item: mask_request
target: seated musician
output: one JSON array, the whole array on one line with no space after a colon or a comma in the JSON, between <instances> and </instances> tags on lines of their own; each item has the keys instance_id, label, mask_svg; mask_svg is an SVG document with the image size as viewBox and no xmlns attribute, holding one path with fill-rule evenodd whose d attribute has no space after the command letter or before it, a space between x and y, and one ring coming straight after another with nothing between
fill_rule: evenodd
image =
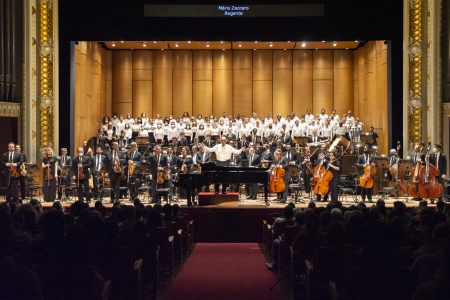
<instances>
[{"instance_id":1,"label":"seated musician","mask_svg":"<svg viewBox=\"0 0 450 300\"><path fill-rule=\"evenodd\" d=\"M136 170L140 165L142 155L137 150L137 144L133 141L130 146L131 146L130 150L126 153L126 159L127 163L126 167L127 177L127 181L130 194L130 200L133 200L136 196L137 198L137 187L136 176L138 171Z\"/></svg>"},{"instance_id":2,"label":"seated musician","mask_svg":"<svg viewBox=\"0 0 450 300\"><path fill-rule=\"evenodd\" d=\"M387 179L390 181L397 180L397 178L393 178L392 174L391 173L391 167L396 166L398 163L399 157L396 149L392 149L389 151L389 155L388 162L389 162L388 166Z\"/></svg>"},{"instance_id":3,"label":"seated musician","mask_svg":"<svg viewBox=\"0 0 450 300\"><path fill-rule=\"evenodd\" d=\"M233 148L231 145L227 144L227 139L223 136L220 140L221 143L212 147L208 147L200 143L200 150L207 152L214 152L216 155L216 164L220 166L228 166L231 160L233 154L236 155L240 155L245 148L237 149ZM216 195L219 191L220 184L215 184L215 191ZM222 184L222 193L226 193L226 185Z\"/></svg>"},{"instance_id":4,"label":"seated musician","mask_svg":"<svg viewBox=\"0 0 450 300\"><path fill-rule=\"evenodd\" d=\"M260 167L261 162L260 155L256 154L255 149L254 147L250 147L248 155L247 160L248 167ZM248 184L249 195L246 199L256 199L257 193L257 183L250 183L252 184Z\"/></svg>"},{"instance_id":5,"label":"seated musician","mask_svg":"<svg viewBox=\"0 0 450 300\"><path fill-rule=\"evenodd\" d=\"M375 166L375 155L371 154L370 151L368 144L364 148L364 153L358 156L357 162L356 165L359 170L360 174L364 174L364 168L369 165ZM363 187L361 187L361 191L362 201L364 202L366 197L368 198L369 202L372 202L372 191L373 187L369 188Z\"/></svg>"},{"instance_id":6,"label":"seated musician","mask_svg":"<svg viewBox=\"0 0 450 300\"><path fill-rule=\"evenodd\" d=\"M57 157L58 161L58 170L59 174L60 182L58 190L58 200L61 200L62 196L62 188L70 185L70 169L72 165L72 158L68 155L68 151L67 148L61 148L61 155Z\"/></svg>"},{"instance_id":7,"label":"seated musician","mask_svg":"<svg viewBox=\"0 0 450 300\"><path fill-rule=\"evenodd\" d=\"M269 167L273 160L273 156L268 143L263 145L263 150L261 154L261 162L263 167Z\"/></svg>"},{"instance_id":8,"label":"seated musician","mask_svg":"<svg viewBox=\"0 0 450 300\"><path fill-rule=\"evenodd\" d=\"M101 185L103 185L102 171L106 171L106 167L107 163L106 160L106 156L102 154L102 149L101 147L97 147L95 156L91 159L92 164L91 167L93 179L93 195L94 199L98 199Z\"/></svg>"}]
</instances>

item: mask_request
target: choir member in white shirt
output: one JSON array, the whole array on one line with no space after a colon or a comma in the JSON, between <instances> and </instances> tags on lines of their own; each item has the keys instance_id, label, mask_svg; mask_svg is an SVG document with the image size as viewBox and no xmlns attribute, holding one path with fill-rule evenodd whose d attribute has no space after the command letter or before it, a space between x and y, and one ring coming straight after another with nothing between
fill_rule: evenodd
<instances>
[{"instance_id":1,"label":"choir member in white shirt","mask_svg":"<svg viewBox=\"0 0 450 300\"><path fill-rule=\"evenodd\" d=\"M117 123L115 129L116 127L116 133L119 134L125 129L125 124L126 124L123 118L123 116L120 116L119 121Z\"/></svg>"},{"instance_id":2,"label":"choir member in white shirt","mask_svg":"<svg viewBox=\"0 0 450 300\"><path fill-rule=\"evenodd\" d=\"M130 125L131 127L135 122L136 121L132 118L131 114L127 114L127 116L125 120L125 123Z\"/></svg>"},{"instance_id":3,"label":"choir member in white shirt","mask_svg":"<svg viewBox=\"0 0 450 300\"><path fill-rule=\"evenodd\" d=\"M191 120L190 122L190 118L188 112L184 112L181 122L185 125L188 124L190 124Z\"/></svg>"},{"instance_id":4,"label":"choir member in white shirt","mask_svg":"<svg viewBox=\"0 0 450 300\"><path fill-rule=\"evenodd\" d=\"M299 120L296 120L294 126L293 126L291 131L291 135L293 139L306 136L305 135L305 128L304 126L300 126L300 124Z\"/></svg>"},{"instance_id":5,"label":"choir member in white shirt","mask_svg":"<svg viewBox=\"0 0 450 300\"><path fill-rule=\"evenodd\" d=\"M309 126L308 124L307 130L307 134L308 136L312 136L312 132L314 131L318 131L319 130L319 126L316 124L314 120L312 120L310 124Z\"/></svg>"},{"instance_id":6,"label":"choir member in white shirt","mask_svg":"<svg viewBox=\"0 0 450 300\"><path fill-rule=\"evenodd\" d=\"M325 113L325 109L322 108L320 114L319 113L319 118L321 122L325 122L326 119L328 119L328 115Z\"/></svg>"},{"instance_id":7,"label":"choir member in white shirt","mask_svg":"<svg viewBox=\"0 0 450 300\"><path fill-rule=\"evenodd\" d=\"M333 129L330 124L329 120L326 120L324 126L321 128L320 133L320 137L325 138L331 141L333 137Z\"/></svg>"},{"instance_id":8,"label":"choir member in white shirt","mask_svg":"<svg viewBox=\"0 0 450 300\"><path fill-rule=\"evenodd\" d=\"M189 144L190 144L192 140L193 142L193 129L192 131L191 126L188 122L185 127L183 131L186 138Z\"/></svg>"},{"instance_id":9,"label":"choir member in white shirt","mask_svg":"<svg viewBox=\"0 0 450 300\"><path fill-rule=\"evenodd\" d=\"M167 134L167 138L169 141L173 139L174 137L177 138L178 136L179 131L177 127L176 126L175 122L172 121L169 128L168 129Z\"/></svg>"},{"instance_id":10,"label":"choir member in white shirt","mask_svg":"<svg viewBox=\"0 0 450 300\"><path fill-rule=\"evenodd\" d=\"M231 159L232 154L239 155L246 148L236 149L231 146L232 145L227 144L227 139L223 136L220 140L220 144L218 144L213 147L208 147L201 144L199 146L201 151L210 152L214 152L216 155L216 164L220 166L228 166ZM222 183L222 193L225 194L226 192L226 185ZM219 191L219 184L215 184L215 193L217 194Z\"/></svg>"},{"instance_id":11,"label":"choir member in white shirt","mask_svg":"<svg viewBox=\"0 0 450 300\"><path fill-rule=\"evenodd\" d=\"M307 109L307 112L304 117L306 123L309 125L314 118L314 115L312 114L310 109Z\"/></svg>"},{"instance_id":12,"label":"choir member in white shirt","mask_svg":"<svg viewBox=\"0 0 450 300\"><path fill-rule=\"evenodd\" d=\"M140 117L142 121L142 124L149 124L150 122L150 121L145 112L142 112Z\"/></svg>"},{"instance_id":13,"label":"choir member in white shirt","mask_svg":"<svg viewBox=\"0 0 450 300\"><path fill-rule=\"evenodd\" d=\"M197 131L197 135L196 135L199 139L200 142L204 142L202 141L204 140L206 135L206 131L203 124L199 124L198 130Z\"/></svg>"}]
</instances>

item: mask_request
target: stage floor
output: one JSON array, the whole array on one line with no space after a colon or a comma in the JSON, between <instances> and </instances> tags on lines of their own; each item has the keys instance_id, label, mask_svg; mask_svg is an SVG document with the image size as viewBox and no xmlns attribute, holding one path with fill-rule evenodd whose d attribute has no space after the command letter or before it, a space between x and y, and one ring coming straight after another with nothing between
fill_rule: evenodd
<instances>
[{"instance_id":1,"label":"stage floor","mask_svg":"<svg viewBox=\"0 0 450 300\"><path fill-rule=\"evenodd\" d=\"M311 200L311 198L302 196L295 201L295 197L288 197L287 203L281 203L276 201L276 197L269 197L269 206L267 206L262 196L255 200L248 200L245 195L242 194L239 201L222 203L223 204L200 206L193 206L190 208L211 208L218 209L223 208L227 209L234 208L242 209L249 208L253 209L258 208L262 209L267 208L275 209L277 208L282 209L286 204L290 202L294 203L297 208L306 208ZM408 208L419 207L419 201L414 201L408 197L403 197L397 198L389 196L384 199L387 207L393 207L393 203L396 201L403 201ZM346 195L339 198L345 207L358 204L361 200L361 196L352 196ZM170 202L172 204L177 204L183 207L187 207L187 201L184 199L177 199ZM40 196L35 198L40 200L43 207L45 208L53 206L51 202L43 202L43 198ZM366 205L370 206L375 204L377 200L382 198L381 194L373 197L373 203L371 203L366 200ZM76 197L62 202L65 207L69 207L72 203L76 201ZM106 208L112 207L109 198L104 197L102 202ZM127 205L132 205L132 202L128 199L121 199L120 203ZM316 206L319 207L326 206L329 202L316 202ZM149 203L147 197L142 201L144 205L153 205L153 203ZM5 201L3 194L0 198L0 203ZM95 200L90 202L90 207L94 207ZM428 201L428 205L434 207L435 204L431 204L431 201ZM162 205L166 204L166 202L162 200ZM25 203L29 201L26 199Z\"/></svg>"}]
</instances>

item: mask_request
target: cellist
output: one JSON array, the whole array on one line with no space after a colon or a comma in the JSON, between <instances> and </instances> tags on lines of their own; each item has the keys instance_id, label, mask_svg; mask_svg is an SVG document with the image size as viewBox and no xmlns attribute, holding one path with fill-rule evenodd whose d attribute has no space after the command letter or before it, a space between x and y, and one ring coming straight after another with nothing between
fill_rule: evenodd
<instances>
[{"instance_id":1,"label":"cellist","mask_svg":"<svg viewBox=\"0 0 450 300\"><path fill-rule=\"evenodd\" d=\"M278 168L280 167L286 169L288 165L286 157L282 158L282 151L279 147L274 151L273 156L273 160L270 169L272 173L273 168ZM278 191L277 194L277 200L281 203L286 203L287 199L287 195L285 192L288 183L286 179L286 173L283 178L285 189L282 190L284 191Z\"/></svg>"},{"instance_id":2,"label":"cellist","mask_svg":"<svg viewBox=\"0 0 450 300\"><path fill-rule=\"evenodd\" d=\"M364 147L364 153L358 156L357 162L356 165L360 173L364 175L364 169L370 165L375 168L375 155L371 155L370 150L368 145L367 145L365 146ZM366 197L367 197L369 202L372 202L372 193L373 185L371 185L369 189L369 187L361 186L361 191L362 201L364 202Z\"/></svg>"},{"instance_id":3,"label":"cellist","mask_svg":"<svg viewBox=\"0 0 450 300\"><path fill-rule=\"evenodd\" d=\"M323 200L326 202L328 199L328 195L331 194L331 201L335 204L338 200L338 186L340 178L341 169L341 165L339 161L336 157L336 156L335 152L331 151L330 151L328 155L328 157L325 157L323 163L327 170L331 172L333 176L329 184L329 190L327 194L325 195ZM319 202L321 201L321 196L320 194L316 194L316 201Z\"/></svg>"}]
</instances>

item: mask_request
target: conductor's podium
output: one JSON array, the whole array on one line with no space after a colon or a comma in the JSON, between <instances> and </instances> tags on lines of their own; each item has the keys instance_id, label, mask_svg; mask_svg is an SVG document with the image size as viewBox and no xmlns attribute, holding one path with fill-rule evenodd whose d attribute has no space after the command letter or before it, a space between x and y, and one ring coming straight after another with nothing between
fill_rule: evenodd
<instances>
[{"instance_id":1,"label":"conductor's podium","mask_svg":"<svg viewBox=\"0 0 450 300\"><path fill-rule=\"evenodd\" d=\"M239 193L235 192L231 192L224 194L221 193L217 194L209 192L200 192L198 195L198 204L199 206L212 205L216 205L229 202L238 202L239 200Z\"/></svg>"}]
</instances>

